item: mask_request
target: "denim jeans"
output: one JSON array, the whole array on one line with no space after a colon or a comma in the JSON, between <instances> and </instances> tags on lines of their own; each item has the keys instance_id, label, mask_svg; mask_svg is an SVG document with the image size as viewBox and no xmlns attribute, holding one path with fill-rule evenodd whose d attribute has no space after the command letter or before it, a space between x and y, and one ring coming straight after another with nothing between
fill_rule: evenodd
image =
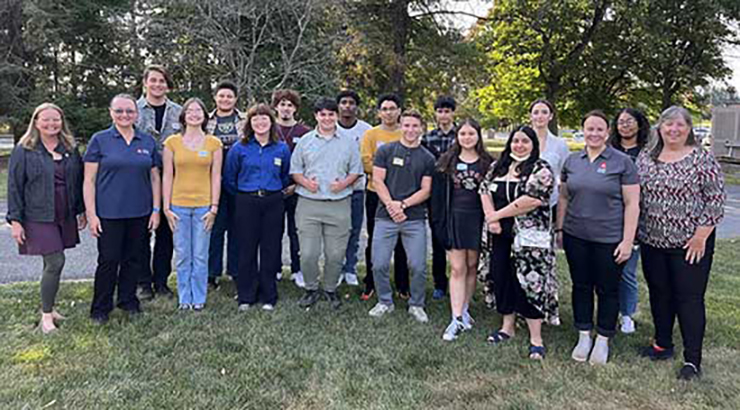
<instances>
[{"instance_id":1,"label":"denim jeans","mask_svg":"<svg viewBox=\"0 0 740 410\"><path fill-rule=\"evenodd\" d=\"M635 247L632 252L630 259L625 264L622 274L619 291L619 297L620 313L624 316L632 317L636 312L638 301L638 290L637 269L640 252L639 248Z\"/></svg>"},{"instance_id":2,"label":"denim jeans","mask_svg":"<svg viewBox=\"0 0 740 410\"><path fill-rule=\"evenodd\" d=\"M411 273L409 306L423 307L425 300L427 240L427 234L426 219L416 220L407 220L400 223L396 223L389 219L381 218L375 218L375 230L372 242L373 274L379 301L386 305L393 305L393 300L389 274L391 257L399 237L408 257L408 265Z\"/></svg>"},{"instance_id":3,"label":"denim jeans","mask_svg":"<svg viewBox=\"0 0 740 410\"><path fill-rule=\"evenodd\" d=\"M221 277L223 270L224 237L227 235L227 255L226 272L233 278L237 277L238 269L238 254L239 250L236 238L236 233L232 227L234 226L235 204L235 196L222 187L218 213L211 231L210 238L210 243L208 255L208 262L209 276L214 277Z\"/></svg>"},{"instance_id":4,"label":"denim jeans","mask_svg":"<svg viewBox=\"0 0 740 410\"><path fill-rule=\"evenodd\" d=\"M364 208L365 192L362 190L356 190L352 193L351 202L351 230L346 252L345 262L342 271L344 273L349 273L356 274L356 267L358 259L359 240L364 217Z\"/></svg>"},{"instance_id":5,"label":"denim jeans","mask_svg":"<svg viewBox=\"0 0 740 410\"><path fill-rule=\"evenodd\" d=\"M176 257L177 285L180 304L205 304L206 300L208 273L207 263L210 234L205 228L203 218L208 211L210 207L187 207L171 206L172 211L179 217L173 235Z\"/></svg>"}]
</instances>

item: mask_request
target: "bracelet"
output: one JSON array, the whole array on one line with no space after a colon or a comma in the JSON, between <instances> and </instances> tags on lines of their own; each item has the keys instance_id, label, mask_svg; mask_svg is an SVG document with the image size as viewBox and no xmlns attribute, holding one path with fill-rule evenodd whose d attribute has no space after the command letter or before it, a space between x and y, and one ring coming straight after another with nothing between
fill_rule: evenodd
<instances>
[{"instance_id":1,"label":"bracelet","mask_svg":"<svg viewBox=\"0 0 740 410\"><path fill-rule=\"evenodd\" d=\"M152 210L153 213L158 213L160 212L160 208L158 207L153 207Z\"/></svg>"},{"instance_id":2,"label":"bracelet","mask_svg":"<svg viewBox=\"0 0 740 410\"><path fill-rule=\"evenodd\" d=\"M560 233L563 232L563 229L561 228L558 228L554 229L555 234L556 233Z\"/></svg>"}]
</instances>

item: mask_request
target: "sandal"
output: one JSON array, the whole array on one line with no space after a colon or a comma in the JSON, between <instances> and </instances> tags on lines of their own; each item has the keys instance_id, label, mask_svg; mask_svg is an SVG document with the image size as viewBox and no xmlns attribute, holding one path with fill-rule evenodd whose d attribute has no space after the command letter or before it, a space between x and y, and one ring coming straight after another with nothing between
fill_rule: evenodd
<instances>
[{"instance_id":1,"label":"sandal","mask_svg":"<svg viewBox=\"0 0 740 410\"><path fill-rule=\"evenodd\" d=\"M488 336L487 341L492 344L497 345L511 339L510 335L502 331L498 330L497 330L493 332Z\"/></svg>"},{"instance_id":2,"label":"sandal","mask_svg":"<svg viewBox=\"0 0 740 410\"><path fill-rule=\"evenodd\" d=\"M529 358L533 360L537 360L540 361L544 359L546 355L546 350L545 346L540 346L530 345L529 348Z\"/></svg>"}]
</instances>

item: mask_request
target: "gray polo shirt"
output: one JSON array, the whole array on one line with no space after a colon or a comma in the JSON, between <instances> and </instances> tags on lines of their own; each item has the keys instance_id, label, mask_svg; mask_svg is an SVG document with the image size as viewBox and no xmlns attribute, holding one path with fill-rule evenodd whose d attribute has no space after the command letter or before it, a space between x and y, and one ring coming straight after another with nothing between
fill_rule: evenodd
<instances>
[{"instance_id":1,"label":"gray polo shirt","mask_svg":"<svg viewBox=\"0 0 740 410\"><path fill-rule=\"evenodd\" d=\"M622 185L638 185L637 169L631 158L609 146L591 163L585 150L571 154L564 163L560 180L567 185L568 197L568 205L563 227L565 232L581 239L601 243L619 243L622 239L624 219L624 205L622 191Z\"/></svg>"},{"instance_id":2,"label":"gray polo shirt","mask_svg":"<svg viewBox=\"0 0 740 410\"><path fill-rule=\"evenodd\" d=\"M296 190L297 194L303 197L320 200L339 200L351 196L353 189L352 185L337 193L331 191L330 184L337 179L341 180L352 174L358 175L363 173L359 149L356 141L344 133L335 133L331 138L325 138L319 135L315 129L304 135L296 145L291 158L290 174L301 174L310 179L316 177L319 182L319 190L314 194L301 185L297 186Z\"/></svg>"}]
</instances>

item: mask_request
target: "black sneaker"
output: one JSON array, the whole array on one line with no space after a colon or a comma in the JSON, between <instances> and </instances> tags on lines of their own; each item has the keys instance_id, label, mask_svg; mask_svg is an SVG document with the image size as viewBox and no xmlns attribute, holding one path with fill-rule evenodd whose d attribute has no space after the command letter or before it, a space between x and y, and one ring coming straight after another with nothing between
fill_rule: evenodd
<instances>
[{"instance_id":1,"label":"black sneaker","mask_svg":"<svg viewBox=\"0 0 740 410\"><path fill-rule=\"evenodd\" d=\"M137 295L138 299L145 301L148 301L154 299L154 294L151 288L152 287L148 285L139 286L137 290Z\"/></svg>"},{"instance_id":2,"label":"black sneaker","mask_svg":"<svg viewBox=\"0 0 740 410\"><path fill-rule=\"evenodd\" d=\"M701 377L701 371L698 367L691 363L687 362L682 366L679 372L677 377L679 380L690 381Z\"/></svg>"},{"instance_id":3,"label":"black sneaker","mask_svg":"<svg viewBox=\"0 0 740 410\"><path fill-rule=\"evenodd\" d=\"M316 303L320 299L321 295L317 290L307 290L303 297L298 301L299 306L306 308L310 307Z\"/></svg>"},{"instance_id":4,"label":"black sneaker","mask_svg":"<svg viewBox=\"0 0 740 410\"><path fill-rule=\"evenodd\" d=\"M215 277L210 277L209 275L208 280L208 284L210 289L214 290L218 290L220 286L218 282L218 278L214 276Z\"/></svg>"},{"instance_id":5,"label":"black sneaker","mask_svg":"<svg viewBox=\"0 0 740 410\"><path fill-rule=\"evenodd\" d=\"M155 292L157 296L164 296L170 299L174 298L174 294L172 290L166 285L155 286L154 292Z\"/></svg>"},{"instance_id":6,"label":"black sneaker","mask_svg":"<svg viewBox=\"0 0 740 410\"><path fill-rule=\"evenodd\" d=\"M331 307L335 310L339 309L340 308L342 304L341 300L337 294L336 292L326 292L325 290L324 295L326 299L330 304Z\"/></svg>"},{"instance_id":7,"label":"black sneaker","mask_svg":"<svg viewBox=\"0 0 740 410\"><path fill-rule=\"evenodd\" d=\"M643 348L640 353L641 356L649 358L654 361L662 360L666 360L670 359L674 357L674 348L656 348L655 344L650 344L652 345Z\"/></svg>"}]
</instances>

